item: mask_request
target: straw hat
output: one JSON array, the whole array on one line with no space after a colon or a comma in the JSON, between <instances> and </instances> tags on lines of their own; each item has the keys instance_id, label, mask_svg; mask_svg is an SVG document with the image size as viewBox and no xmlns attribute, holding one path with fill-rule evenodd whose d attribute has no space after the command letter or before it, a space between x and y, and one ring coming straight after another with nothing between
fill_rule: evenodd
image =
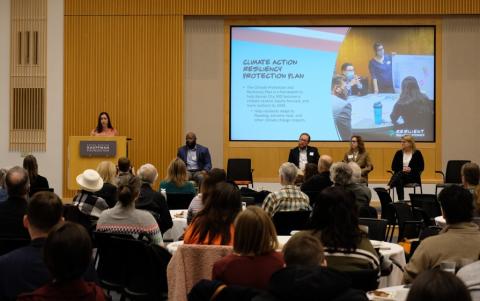
<instances>
[{"instance_id":1,"label":"straw hat","mask_svg":"<svg viewBox=\"0 0 480 301\"><path fill-rule=\"evenodd\" d=\"M83 191L84 190L91 192L96 192L100 190L103 186L103 180L97 171L96 171L92 169L86 169L84 172L76 177L76 181Z\"/></svg>"}]
</instances>

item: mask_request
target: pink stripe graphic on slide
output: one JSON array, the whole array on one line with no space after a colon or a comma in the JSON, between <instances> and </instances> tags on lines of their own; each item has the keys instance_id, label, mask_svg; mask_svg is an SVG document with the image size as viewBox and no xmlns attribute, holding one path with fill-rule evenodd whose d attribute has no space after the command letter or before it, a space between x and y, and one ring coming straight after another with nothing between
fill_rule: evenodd
<instances>
[{"instance_id":1,"label":"pink stripe graphic on slide","mask_svg":"<svg viewBox=\"0 0 480 301\"><path fill-rule=\"evenodd\" d=\"M235 40L265 44L269 44L294 48L298 48L325 51L330 51L337 52L345 36L349 29L348 27L338 28L325 28L325 30L318 28L296 28L302 31L303 35L294 35L290 33L280 33L281 28L280 26L276 32L265 30L258 30L254 28L233 28L232 33L232 39Z\"/></svg>"}]
</instances>

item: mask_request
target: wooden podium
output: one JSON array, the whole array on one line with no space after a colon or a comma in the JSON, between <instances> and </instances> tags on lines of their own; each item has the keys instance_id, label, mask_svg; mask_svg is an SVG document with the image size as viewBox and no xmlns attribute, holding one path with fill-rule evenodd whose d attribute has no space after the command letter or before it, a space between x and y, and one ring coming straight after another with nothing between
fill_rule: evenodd
<instances>
[{"instance_id":1,"label":"wooden podium","mask_svg":"<svg viewBox=\"0 0 480 301\"><path fill-rule=\"evenodd\" d=\"M68 190L78 190L79 186L76 182L76 177L86 169L95 169L100 162L105 161L110 161L116 165L120 157L126 157L126 152L127 140L125 136L106 137L88 136L69 136L67 155L68 153L67 186Z\"/></svg>"}]
</instances>

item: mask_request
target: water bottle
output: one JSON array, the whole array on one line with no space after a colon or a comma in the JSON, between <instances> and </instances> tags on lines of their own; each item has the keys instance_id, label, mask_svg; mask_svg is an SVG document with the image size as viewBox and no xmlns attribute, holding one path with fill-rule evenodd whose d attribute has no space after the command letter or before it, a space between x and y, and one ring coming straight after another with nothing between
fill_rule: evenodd
<instances>
[{"instance_id":1,"label":"water bottle","mask_svg":"<svg viewBox=\"0 0 480 301\"><path fill-rule=\"evenodd\" d=\"M374 121L375 125L381 125L382 121L382 103L380 102L376 102L373 104L374 114Z\"/></svg>"}]
</instances>

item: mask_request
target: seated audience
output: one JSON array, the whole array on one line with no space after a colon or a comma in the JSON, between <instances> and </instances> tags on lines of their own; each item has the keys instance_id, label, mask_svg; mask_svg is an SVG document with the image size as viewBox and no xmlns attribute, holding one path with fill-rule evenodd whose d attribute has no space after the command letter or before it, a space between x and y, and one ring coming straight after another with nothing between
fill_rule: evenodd
<instances>
[{"instance_id":1,"label":"seated audience","mask_svg":"<svg viewBox=\"0 0 480 301\"><path fill-rule=\"evenodd\" d=\"M121 234L131 235L139 239L146 237L153 243L159 245L163 245L163 239L158 225L152 214L144 210L135 209L135 204L140 192L141 182L139 178L134 175L129 177L120 177L118 184L118 201L115 206L102 212L98 220L96 228L98 232L103 232Z\"/></svg>"},{"instance_id":2,"label":"seated audience","mask_svg":"<svg viewBox=\"0 0 480 301\"><path fill-rule=\"evenodd\" d=\"M132 165L129 159L125 157L122 157L118 159L117 168L117 177L121 177L127 175L135 175L135 173Z\"/></svg>"},{"instance_id":3,"label":"seated audience","mask_svg":"<svg viewBox=\"0 0 480 301\"><path fill-rule=\"evenodd\" d=\"M318 170L318 165L314 163L307 163L305 166L303 181L303 183L304 183L319 173Z\"/></svg>"},{"instance_id":4,"label":"seated audience","mask_svg":"<svg viewBox=\"0 0 480 301\"><path fill-rule=\"evenodd\" d=\"M437 235L429 237L423 240L418 247L405 268L404 277L405 282L410 282L423 271L439 267L442 261L451 261L456 262L458 268L461 264L462 260L478 260L480 257L480 233L479 228L476 224L472 222L473 207L472 196L468 191L461 187L457 186L450 186L441 191L439 195L439 200L442 208L442 212L447 224L447 226Z\"/></svg>"},{"instance_id":5,"label":"seated audience","mask_svg":"<svg viewBox=\"0 0 480 301\"><path fill-rule=\"evenodd\" d=\"M311 219L312 233L319 237L325 248L325 253L329 267L339 271L353 271L369 269L379 269L379 258L377 253L368 239L367 234L360 230L358 221L357 208L353 194L347 190L337 187L332 187L324 190L320 193L320 197L314 209Z\"/></svg>"},{"instance_id":6,"label":"seated audience","mask_svg":"<svg viewBox=\"0 0 480 301\"><path fill-rule=\"evenodd\" d=\"M318 169L318 174L314 175L308 180L304 182L301 186L301 191L306 192L310 192L314 191L319 192L323 190L324 188L329 187L333 185L333 183L330 178L330 168L332 164L332 158L327 155L322 155L319 160Z\"/></svg>"},{"instance_id":7,"label":"seated audience","mask_svg":"<svg viewBox=\"0 0 480 301\"><path fill-rule=\"evenodd\" d=\"M410 183L421 183L421 174L424 169L424 160L421 152L416 147L414 138L410 135L404 135L401 139L401 149L396 152L392 161L391 168L394 173L389 182L388 187L396 189L399 200L404 200L404 185Z\"/></svg>"},{"instance_id":8,"label":"seated audience","mask_svg":"<svg viewBox=\"0 0 480 301\"><path fill-rule=\"evenodd\" d=\"M414 280L407 296L406 301L424 301L428 300L443 301L450 301L455 300L470 301L472 300L469 292L464 283L452 273L443 271L436 269L429 270L422 273Z\"/></svg>"},{"instance_id":9,"label":"seated audience","mask_svg":"<svg viewBox=\"0 0 480 301\"><path fill-rule=\"evenodd\" d=\"M280 269L285 265L281 254L275 251L278 247L277 237L275 228L270 218L261 208L254 206L250 206L238 215L235 222L235 231L233 247L234 253L226 256L215 263L213 267L212 278L222 281L225 285L238 285L246 287L251 287L259 289L266 289L267 285L272 273Z\"/></svg>"},{"instance_id":10,"label":"seated audience","mask_svg":"<svg viewBox=\"0 0 480 301\"><path fill-rule=\"evenodd\" d=\"M151 213L157 222L163 235L164 233L173 226L173 224L169 209L166 200L162 194L152 189L152 186L158 177L158 172L154 165L150 164L145 164L139 167L137 172L142 184L141 185L140 194L135 204L135 208L146 210Z\"/></svg>"},{"instance_id":11,"label":"seated audience","mask_svg":"<svg viewBox=\"0 0 480 301\"><path fill-rule=\"evenodd\" d=\"M203 209L204 205L203 200L207 198L209 194L216 184L221 182L226 181L226 174L225 170L217 168L212 168L206 175L203 179L200 188L200 193L195 196L190 203L188 209L187 219L187 223L190 224L193 218L197 213Z\"/></svg>"},{"instance_id":12,"label":"seated audience","mask_svg":"<svg viewBox=\"0 0 480 301\"><path fill-rule=\"evenodd\" d=\"M23 163L23 167L28 173L30 185L30 190L29 194L30 196L34 194L35 192L40 191L48 190L49 188L48 180L44 177L38 174L38 166L36 158L32 155L28 155L24 158Z\"/></svg>"},{"instance_id":13,"label":"seated audience","mask_svg":"<svg viewBox=\"0 0 480 301\"><path fill-rule=\"evenodd\" d=\"M0 237L29 238L28 232L23 225L23 216L25 215L27 208L27 201L29 193L29 179L27 171L23 168L17 166L10 169L7 173L5 178L5 182L8 198L4 202L0 202Z\"/></svg>"},{"instance_id":14,"label":"seated audience","mask_svg":"<svg viewBox=\"0 0 480 301\"><path fill-rule=\"evenodd\" d=\"M80 189L72 201L73 205L78 207L81 212L86 215L93 219L97 219L100 215L102 211L109 208L108 205L104 199L95 195L103 186L103 180L97 171L90 169L86 169L84 172L76 177L76 181L80 188Z\"/></svg>"},{"instance_id":15,"label":"seated audience","mask_svg":"<svg viewBox=\"0 0 480 301\"><path fill-rule=\"evenodd\" d=\"M184 236L184 244L232 245L233 245L234 237L234 227L233 223L237 215L241 209L241 198L239 190L231 184L222 182L217 184L208 197L204 201L204 208L195 215L192 222L187 229Z\"/></svg>"},{"instance_id":16,"label":"seated audience","mask_svg":"<svg viewBox=\"0 0 480 301\"><path fill-rule=\"evenodd\" d=\"M350 191L354 194L356 203L358 208L365 206L369 206L371 199L371 191L366 185L355 182L355 178L358 181L360 173L360 169L356 163L352 162L348 164L341 162L337 162L332 165L330 170L331 178L335 186L345 190ZM354 170L356 171L354 179Z\"/></svg>"},{"instance_id":17,"label":"seated audience","mask_svg":"<svg viewBox=\"0 0 480 301\"><path fill-rule=\"evenodd\" d=\"M476 261L472 263L464 266L457 272L456 276L462 280L470 292L473 301L480 301L480 261Z\"/></svg>"},{"instance_id":18,"label":"seated audience","mask_svg":"<svg viewBox=\"0 0 480 301\"><path fill-rule=\"evenodd\" d=\"M351 141L350 148L344 155L343 162L347 163L354 162L358 164L361 169L361 182L368 183L368 174L373 168L370 157L365 147L364 142L361 136L355 135L351 137Z\"/></svg>"},{"instance_id":19,"label":"seated audience","mask_svg":"<svg viewBox=\"0 0 480 301\"><path fill-rule=\"evenodd\" d=\"M116 167L112 162L108 161L103 161L97 165L97 169L96 169L99 174L103 180L103 185L101 189L94 194L99 197L105 200L110 208L114 206L118 200L116 195L117 191L116 184L117 180L116 175Z\"/></svg>"},{"instance_id":20,"label":"seated audience","mask_svg":"<svg viewBox=\"0 0 480 301\"><path fill-rule=\"evenodd\" d=\"M268 287L268 293L257 296L251 300L258 301L280 301L295 300L310 301L323 300L327 301L334 300L364 301L368 300L364 292L352 288L349 280L339 273L333 270L326 268L326 263L322 245L319 239L307 232L299 232L290 238L283 250L286 267L275 272L271 278Z\"/></svg>"},{"instance_id":21,"label":"seated audience","mask_svg":"<svg viewBox=\"0 0 480 301\"><path fill-rule=\"evenodd\" d=\"M1 202L5 201L8 197L5 186L5 179L7 171L6 169L2 168L0 168L0 202Z\"/></svg>"},{"instance_id":22,"label":"seated audience","mask_svg":"<svg viewBox=\"0 0 480 301\"><path fill-rule=\"evenodd\" d=\"M480 184L479 186L480 170L478 164L471 162L473 163L467 163L462 166L461 170L461 174L462 184L464 188L468 190L472 193L475 205L475 214L476 216L480 215Z\"/></svg>"},{"instance_id":23,"label":"seated audience","mask_svg":"<svg viewBox=\"0 0 480 301\"><path fill-rule=\"evenodd\" d=\"M58 196L52 192L38 192L29 200L26 214L23 220L23 224L28 230L31 240L30 245L15 250L0 257L0 300L15 300L18 294L32 291L47 283L51 278L47 268L42 259L42 253L46 238L50 230L56 225L63 221L62 214L63 207L62 202ZM96 281L96 274L92 265L85 275L85 279L92 281Z\"/></svg>"},{"instance_id":24,"label":"seated audience","mask_svg":"<svg viewBox=\"0 0 480 301\"><path fill-rule=\"evenodd\" d=\"M281 185L283 186L279 191L268 194L261 207L272 217L277 211L310 211L311 209L309 202L309 197L298 188L295 184L295 180L297 176L297 168L293 163L287 162L281 165L279 169L279 176Z\"/></svg>"},{"instance_id":25,"label":"seated audience","mask_svg":"<svg viewBox=\"0 0 480 301\"><path fill-rule=\"evenodd\" d=\"M161 181L160 186L160 190L165 189L167 193L188 193L195 194L196 192L195 188L192 183L188 181L187 171L185 163L179 158L174 158L176 159L172 160L167 170L167 176L165 180Z\"/></svg>"},{"instance_id":26,"label":"seated audience","mask_svg":"<svg viewBox=\"0 0 480 301\"><path fill-rule=\"evenodd\" d=\"M92 258L92 244L89 235L81 225L73 223L67 222L66 223L55 226L46 239L43 252L43 259L53 279L51 282L35 290L34 292L20 295L17 300L25 301L30 300L71 300L94 301L102 301L106 299L103 289L92 282L87 282L82 279L82 276L90 265Z\"/></svg>"}]
</instances>

